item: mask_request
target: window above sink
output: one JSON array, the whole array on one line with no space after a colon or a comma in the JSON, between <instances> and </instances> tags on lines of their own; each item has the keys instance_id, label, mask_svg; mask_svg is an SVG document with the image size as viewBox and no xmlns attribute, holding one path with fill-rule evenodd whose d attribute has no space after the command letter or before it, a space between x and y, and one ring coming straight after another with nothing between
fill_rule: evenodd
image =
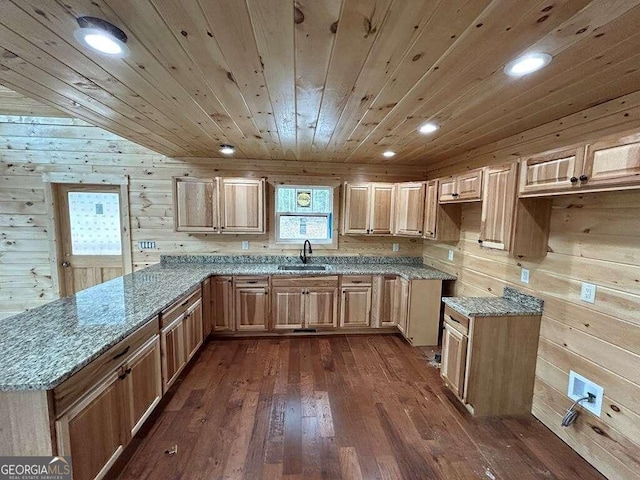
<instances>
[{"instance_id":1,"label":"window above sink","mask_svg":"<svg viewBox=\"0 0 640 480\"><path fill-rule=\"evenodd\" d=\"M335 245L333 228L334 216L334 186L324 186L276 185L275 198L276 242L281 243L302 243L306 240L310 240L314 244Z\"/></svg>"}]
</instances>

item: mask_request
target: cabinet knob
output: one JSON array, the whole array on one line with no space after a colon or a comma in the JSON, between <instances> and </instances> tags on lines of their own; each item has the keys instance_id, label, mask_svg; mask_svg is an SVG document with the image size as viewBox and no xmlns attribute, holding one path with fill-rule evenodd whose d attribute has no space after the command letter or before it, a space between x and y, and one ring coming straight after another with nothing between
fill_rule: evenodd
<instances>
[{"instance_id":1,"label":"cabinet knob","mask_svg":"<svg viewBox=\"0 0 640 480\"><path fill-rule=\"evenodd\" d=\"M481 244L483 243L483 240L482 239L478 239L478 243Z\"/></svg>"},{"instance_id":2,"label":"cabinet knob","mask_svg":"<svg viewBox=\"0 0 640 480\"><path fill-rule=\"evenodd\" d=\"M418 231L419 234L422 234L422 231Z\"/></svg>"},{"instance_id":3,"label":"cabinet knob","mask_svg":"<svg viewBox=\"0 0 640 480\"><path fill-rule=\"evenodd\" d=\"M454 197L458 197L460 195L457 193L452 193L453 198Z\"/></svg>"},{"instance_id":4,"label":"cabinet knob","mask_svg":"<svg viewBox=\"0 0 640 480\"><path fill-rule=\"evenodd\" d=\"M571 183L576 183L578 182L578 178L576 177L571 177L570 180Z\"/></svg>"},{"instance_id":5,"label":"cabinet knob","mask_svg":"<svg viewBox=\"0 0 640 480\"><path fill-rule=\"evenodd\" d=\"M433 235L434 234L433 231L427 231L426 233L430 235Z\"/></svg>"},{"instance_id":6,"label":"cabinet knob","mask_svg":"<svg viewBox=\"0 0 640 480\"><path fill-rule=\"evenodd\" d=\"M583 174L579 177L580 181L584 181L583 182L588 180L588 176Z\"/></svg>"}]
</instances>

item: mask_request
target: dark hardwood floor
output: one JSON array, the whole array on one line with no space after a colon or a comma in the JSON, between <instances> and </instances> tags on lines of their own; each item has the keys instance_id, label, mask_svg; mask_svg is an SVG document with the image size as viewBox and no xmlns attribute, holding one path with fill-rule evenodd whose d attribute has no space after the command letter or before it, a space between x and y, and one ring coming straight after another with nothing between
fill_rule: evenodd
<instances>
[{"instance_id":1,"label":"dark hardwood floor","mask_svg":"<svg viewBox=\"0 0 640 480\"><path fill-rule=\"evenodd\" d=\"M588 480L605 478L532 416L478 419L471 417L442 384L438 370L427 363L427 349L414 349L396 335L360 336L346 336L219 340L209 342L155 415L141 431L116 467L121 479L353 479L487 479L491 480L568 479ZM177 453L168 454L176 445Z\"/></svg>"}]
</instances>

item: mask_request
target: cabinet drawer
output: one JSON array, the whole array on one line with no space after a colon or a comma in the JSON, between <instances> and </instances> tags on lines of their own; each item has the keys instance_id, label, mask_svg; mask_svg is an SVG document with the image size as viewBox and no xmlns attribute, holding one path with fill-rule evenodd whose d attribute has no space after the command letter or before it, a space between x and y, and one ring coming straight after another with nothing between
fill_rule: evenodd
<instances>
[{"instance_id":1,"label":"cabinet drawer","mask_svg":"<svg viewBox=\"0 0 640 480\"><path fill-rule=\"evenodd\" d=\"M100 356L53 390L56 417L60 416L82 396L88 392L99 381L122 364L141 346L159 332L158 318L156 317Z\"/></svg>"},{"instance_id":2,"label":"cabinet drawer","mask_svg":"<svg viewBox=\"0 0 640 480\"><path fill-rule=\"evenodd\" d=\"M161 328L164 328L194 305L201 297L201 288L199 287L194 291L186 295L182 298L174 303L174 304L161 312Z\"/></svg>"},{"instance_id":3,"label":"cabinet drawer","mask_svg":"<svg viewBox=\"0 0 640 480\"><path fill-rule=\"evenodd\" d=\"M468 335L470 322L469 318L461 314L446 306L445 309L444 321L464 335Z\"/></svg>"},{"instance_id":4,"label":"cabinet drawer","mask_svg":"<svg viewBox=\"0 0 640 480\"><path fill-rule=\"evenodd\" d=\"M274 276L272 279L272 286L275 287L338 287L338 276L306 276L302 277L280 276Z\"/></svg>"},{"instance_id":5,"label":"cabinet drawer","mask_svg":"<svg viewBox=\"0 0 640 480\"><path fill-rule=\"evenodd\" d=\"M372 275L342 275L342 286L349 286L353 285L354 286L367 286L372 284Z\"/></svg>"},{"instance_id":6,"label":"cabinet drawer","mask_svg":"<svg viewBox=\"0 0 640 480\"><path fill-rule=\"evenodd\" d=\"M235 285L237 287L268 287L269 283L269 276L242 276L240 277L234 277Z\"/></svg>"}]
</instances>

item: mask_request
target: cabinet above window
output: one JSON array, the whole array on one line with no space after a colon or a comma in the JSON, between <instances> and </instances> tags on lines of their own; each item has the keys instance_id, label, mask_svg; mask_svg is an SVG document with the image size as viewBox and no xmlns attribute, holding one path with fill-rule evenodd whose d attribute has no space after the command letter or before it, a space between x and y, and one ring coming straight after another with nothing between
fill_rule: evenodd
<instances>
[{"instance_id":1,"label":"cabinet above window","mask_svg":"<svg viewBox=\"0 0 640 480\"><path fill-rule=\"evenodd\" d=\"M220 177L212 179L204 179L188 177L175 177L173 186L174 208L174 225L176 231L196 233L260 234L265 232L265 179L231 178Z\"/></svg>"}]
</instances>

